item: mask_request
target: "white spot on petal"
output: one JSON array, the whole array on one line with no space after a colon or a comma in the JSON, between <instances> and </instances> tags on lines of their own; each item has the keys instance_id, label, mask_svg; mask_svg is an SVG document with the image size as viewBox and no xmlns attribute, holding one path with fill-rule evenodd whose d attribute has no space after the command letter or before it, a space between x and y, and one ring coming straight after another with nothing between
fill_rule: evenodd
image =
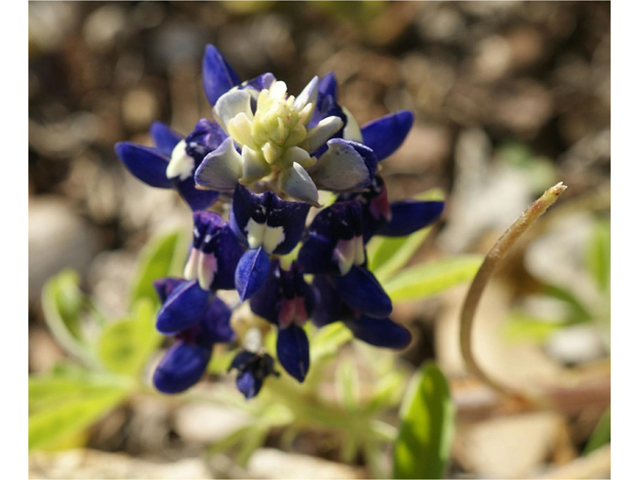
<instances>
[{"instance_id":1,"label":"white spot on petal","mask_svg":"<svg viewBox=\"0 0 640 480\"><path fill-rule=\"evenodd\" d=\"M171 158L167 166L166 173L167 178L172 179L178 177L182 181L192 176L195 166L195 162L193 158L186 153L186 144L185 140L181 140L174 148L172 152Z\"/></svg>"}]
</instances>

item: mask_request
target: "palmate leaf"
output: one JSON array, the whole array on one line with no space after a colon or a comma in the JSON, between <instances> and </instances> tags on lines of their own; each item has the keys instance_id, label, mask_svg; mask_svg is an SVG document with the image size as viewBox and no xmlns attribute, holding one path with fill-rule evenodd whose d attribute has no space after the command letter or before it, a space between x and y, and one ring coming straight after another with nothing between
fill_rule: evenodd
<instances>
[{"instance_id":1,"label":"palmate leaf","mask_svg":"<svg viewBox=\"0 0 640 480\"><path fill-rule=\"evenodd\" d=\"M384 289L393 302L413 300L428 298L449 288L472 279L475 275L483 261L483 255L460 255L444 259L420 264L403 270L394 277L382 283Z\"/></svg>"},{"instance_id":2,"label":"palmate leaf","mask_svg":"<svg viewBox=\"0 0 640 480\"><path fill-rule=\"evenodd\" d=\"M442 478L449 458L453 438L454 416L454 406L450 397L447 381L437 366L432 363L425 363L413 378L403 402L400 413L401 423L394 449L394 478L429 479Z\"/></svg>"}]
</instances>

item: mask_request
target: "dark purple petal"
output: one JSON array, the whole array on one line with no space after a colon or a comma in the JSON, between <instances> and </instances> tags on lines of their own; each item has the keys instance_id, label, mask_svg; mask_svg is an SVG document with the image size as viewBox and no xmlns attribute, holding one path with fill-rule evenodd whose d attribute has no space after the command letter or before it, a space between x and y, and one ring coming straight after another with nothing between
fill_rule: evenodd
<instances>
[{"instance_id":1,"label":"dark purple petal","mask_svg":"<svg viewBox=\"0 0 640 480\"><path fill-rule=\"evenodd\" d=\"M281 301L282 295L279 274L279 260L272 260L270 269L269 276L262 287L250 298L250 306L253 313L278 326L278 321L279 305Z\"/></svg>"},{"instance_id":2,"label":"dark purple petal","mask_svg":"<svg viewBox=\"0 0 640 480\"><path fill-rule=\"evenodd\" d=\"M240 83L240 79L236 73L227 62L217 48L209 44L206 47L202 68L202 77L204 90L209 103L213 106L221 95Z\"/></svg>"},{"instance_id":3,"label":"dark purple petal","mask_svg":"<svg viewBox=\"0 0 640 480\"><path fill-rule=\"evenodd\" d=\"M196 345L190 345L182 342L178 342L171 346L167 351L154 372L153 381L155 387L161 392L168 394L174 394L182 392L186 390L197 383L203 375L211 357L212 349Z\"/></svg>"},{"instance_id":4,"label":"dark purple petal","mask_svg":"<svg viewBox=\"0 0 640 480\"><path fill-rule=\"evenodd\" d=\"M260 248L246 251L238 263L235 273L235 286L242 301L252 297L263 285L268 278L270 262L268 255L261 246Z\"/></svg>"},{"instance_id":5,"label":"dark purple petal","mask_svg":"<svg viewBox=\"0 0 640 480\"><path fill-rule=\"evenodd\" d=\"M201 289L195 279L190 281L186 281L173 290L158 313L156 325L157 330L164 335L174 335L198 323L203 317L209 305L209 301L210 292Z\"/></svg>"},{"instance_id":6,"label":"dark purple petal","mask_svg":"<svg viewBox=\"0 0 640 480\"><path fill-rule=\"evenodd\" d=\"M195 334L195 341L198 345L211 347L214 343L230 343L235 337L235 333L230 325L231 311L224 301L215 296L210 303L208 308L200 325L200 331Z\"/></svg>"},{"instance_id":7,"label":"dark purple petal","mask_svg":"<svg viewBox=\"0 0 640 480\"><path fill-rule=\"evenodd\" d=\"M333 322L337 321L353 319L357 314L355 311L344 303L338 293L332 281L332 278L326 275L315 275L312 284L317 294L316 304L312 316L312 321L316 326L321 327Z\"/></svg>"},{"instance_id":8,"label":"dark purple petal","mask_svg":"<svg viewBox=\"0 0 640 480\"><path fill-rule=\"evenodd\" d=\"M298 243L304 229L306 217L311 205L304 202L293 202L281 200L274 192L269 191L262 194L255 194L241 185L237 185L233 198L232 210L233 215L230 219L234 231L246 241L248 223L251 219L258 224L265 224L273 228L284 227L284 239L271 253L282 255L290 252Z\"/></svg>"},{"instance_id":9,"label":"dark purple petal","mask_svg":"<svg viewBox=\"0 0 640 480\"><path fill-rule=\"evenodd\" d=\"M182 278L168 277L164 277L166 278L161 278L154 281L153 285L159 298L161 303L164 303L172 292L176 288L182 283L186 281Z\"/></svg>"},{"instance_id":10,"label":"dark purple petal","mask_svg":"<svg viewBox=\"0 0 640 480\"><path fill-rule=\"evenodd\" d=\"M377 319L364 316L357 319L343 322L353 332L355 337L365 342L378 347L397 349L402 349L407 347L411 341L411 333L403 326L394 322L388 318L382 319Z\"/></svg>"},{"instance_id":11,"label":"dark purple petal","mask_svg":"<svg viewBox=\"0 0 640 480\"><path fill-rule=\"evenodd\" d=\"M215 203L219 196L219 192L211 190L201 190L196 188L193 176L192 176L180 181L178 176L173 181L176 188L180 195L194 212L202 210L205 210Z\"/></svg>"},{"instance_id":12,"label":"dark purple petal","mask_svg":"<svg viewBox=\"0 0 640 480\"><path fill-rule=\"evenodd\" d=\"M172 183L166 176L166 171L169 159L161 154L157 149L140 145L130 142L120 142L115 145L115 153L124 165L135 177L151 186L161 188L171 188Z\"/></svg>"},{"instance_id":13,"label":"dark purple petal","mask_svg":"<svg viewBox=\"0 0 640 480\"><path fill-rule=\"evenodd\" d=\"M150 134L158 150L166 157L170 158L174 148L183 138L183 136L173 130L167 125L158 121L154 121L150 127Z\"/></svg>"},{"instance_id":14,"label":"dark purple petal","mask_svg":"<svg viewBox=\"0 0 640 480\"><path fill-rule=\"evenodd\" d=\"M345 202L338 202L320 211L316 216L307 230L298 257L298 262L302 266L305 273L318 274L339 274L340 272L337 261L334 257L334 250L339 240L349 240L362 234L362 220L361 205L356 201L347 201Z\"/></svg>"},{"instance_id":15,"label":"dark purple petal","mask_svg":"<svg viewBox=\"0 0 640 480\"><path fill-rule=\"evenodd\" d=\"M444 208L444 202L440 201L427 201L406 200L391 203L391 221L382 227L377 233L384 236L399 237L408 235L429 225L439 218Z\"/></svg>"},{"instance_id":16,"label":"dark purple petal","mask_svg":"<svg viewBox=\"0 0 640 480\"><path fill-rule=\"evenodd\" d=\"M296 325L292 325L287 328L279 330L276 347L278 358L283 368L293 377L300 382L303 382L309 369L309 342L304 330Z\"/></svg>"},{"instance_id":17,"label":"dark purple petal","mask_svg":"<svg viewBox=\"0 0 640 480\"><path fill-rule=\"evenodd\" d=\"M210 290L235 289L235 276L237 265L244 252L244 248L237 238L228 223L223 220L217 213L204 211L194 213L194 232L193 247L201 250L202 253L207 255L212 254L215 261L211 272L213 280L208 286Z\"/></svg>"},{"instance_id":18,"label":"dark purple petal","mask_svg":"<svg viewBox=\"0 0 640 480\"><path fill-rule=\"evenodd\" d=\"M196 168L201 164L205 156L219 147L228 136L218 124L207 119L200 119L197 123L193 130L185 139L187 154L194 159Z\"/></svg>"},{"instance_id":19,"label":"dark purple petal","mask_svg":"<svg viewBox=\"0 0 640 480\"><path fill-rule=\"evenodd\" d=\"M413 125L414 117L413 113L409 111L401 111L387 115L372 121L364 125L361 130L364 144L371 148L375 153L379 161L383 160L395 152L401 146Z\"/></svg>"},{"instance_id":20,"label":"dark purple petal","mask_svg":"<svg viewBox=\"0 0 640 480\"><path fill-rule=\"evenodd\" d=\"M346 275L333 277L332 279L337 290L338 294L347 305L358 312L376 318L384 318L390 315L392 311L392 304L390 299L373 274L364 268L359 266L354 265Z\"/></svg>"},{"instance_id":21,"label":"dark purple petal","mask_svg":"<svg viewBox=\"0 0 640 480\"><path fill-rule=\"evenodd\" d=\"M300 325L307 321L313 311L315 303L315 291L305 282L301 267L295 262L291 265L289 270L282 269L278 260L272 260L269 276L263 286L251 297L250 306L253 312L270 322L283 328L293 322Z\"/></svg>"}]
</instances>

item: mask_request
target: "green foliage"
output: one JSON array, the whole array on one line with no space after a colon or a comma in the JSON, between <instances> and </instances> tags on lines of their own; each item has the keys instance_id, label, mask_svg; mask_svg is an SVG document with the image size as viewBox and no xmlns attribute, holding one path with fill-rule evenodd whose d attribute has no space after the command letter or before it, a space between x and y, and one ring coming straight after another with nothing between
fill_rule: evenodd
<instances>
[{"instance_id":1,"label":"green foliage","mask_svg":"<svg viewBox=\"0 0 640 480\"><path fill-rule=\"evenodd\" d=\"M77 272L70 270L64 270L47 281L43 288L42 297L42 304L45 320L56 341L71 354L78 358L86 360L90 357L88 346L82 335L81 324L81 314L86 304L86 299L79 287L79 278Z\"/></svg>"},{"instance_id":2,"label":"green foliage","mask_svg":"<svg viewBox=\"0 0 640 480\"><path fill-rule=\"evenodd\" d=\"M586 455L611 442L611 413L609 408L604 412L594 430L582 454Z\"/></svg>"},{"instance_id":3,"label":"green foliage","mask_svg":"<svg viewBox=\"0 0 640 480\"><path fill-rule=\"evenodd\" d=\"M446 379L434 363L426 363L415 375L403 402L400 414L401 424L394 450L394 478L420 478L425 479L442 478L448 461L453 438L454 410Z\"/></svg>"},{"instance_id":4,"label":"green foliage","mask_svg":"<svg viewBox=\"0 0 640 480\"><path fill-rule=\"evenodd\" d=\"M184 237L180 232L176 231L153 239L142 251L138 260L137 272L136 277L131 290L130 304L132 305L138 300L142 298L147 298L157 304L159 302L155 291L153 287L153 282L161 277L172 276L181 276L180 267L184 264L186 247Z\"/></svg>"},{"instance_id":5,"label":"green foliage","mask_svg":"<svg viewBox=\"0 0 640 480\"><path fill-rule=\"evenodd\" d=\"M134 305L134 310L131 318L127 318L109 323L103 331L98 344L98 355L103 364L109 371L120 374L135 376L140 374L150 355L160 344L162 337L156 330L154 326L155 320L155 310L154 305L149 299L142 297Z\"/></svg>"},{"instance_id":6,"label":"green foliage","mask_svg":"<svg viewBox=\"0 0 640 480\"><path fill-rule=\"evenodd\" d=\"M537 343L541 343L548 339L550 335L562 328L567 324L563 321L549 321L529 315L525 312L517 311L512 311L505 324L504 333L508 341L529 341Z\"/></svg>"},{"instance_id":7,"label":"green foliage","mask_svg":"<svg viewBox=\"0 0 640 480\"><path fill-rule=\"evenodd\" d=\"M596 222L592 236L588 248L586 262L588 269L600 290L606 292L609 287L610 277L610 263L611 245L610 226L609 222L600 220Z\"/></svg>"},{"instance_id":8,"label":"green foliage","mask_svg":"<svg viewBox=\"0 0 640 480\"><path fill-rule=\"evenodd\" d=\"M29 378L29 448L46 448L66 439L88 427L123 400L130 390L131 385L122 380L87 371L63 372Z\"/></svg>"},{"instance_id":9,"label":"green foliage","mask_svg":"<svg viewBox=\"0 0 640 480\"><path fill-rule=\"evenodd\" d=\"M381 283L389 296L394 302L421 299L430 297L460 283L472 280L484 259L479 255L460 255L454 257L421 264L408 268L397 274L394 278Z\"/></svg>"}]
</instances>

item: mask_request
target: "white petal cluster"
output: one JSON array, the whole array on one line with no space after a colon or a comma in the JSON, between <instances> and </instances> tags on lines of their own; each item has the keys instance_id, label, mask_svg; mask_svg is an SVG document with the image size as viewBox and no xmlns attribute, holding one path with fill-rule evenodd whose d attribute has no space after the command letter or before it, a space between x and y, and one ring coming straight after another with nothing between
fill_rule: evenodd
<instances>
[{"instance_id":1,"label":"white petal cluster","mask_svg":"<svg viewBox=\"0 0 640 480\"><path fill-rule=\"evenodd\" d=\"M338 116L327 117L312 128L307 128L315 109L318 92L318 77L314 77L297 97L288 95L286 83L274 80L269 87L252 96L251 89L233 89L220 97L214 107L214 118L230 136L216 151L209 155L203 167L204 187L225 191L233 190L237 182L247 185L262 179L267 179L278 192L295 199L317 204L319 190L307 171L315 166L318 160L311 155L344 125ZM255 112L252 108L252 98L255 103Z\"/></svg>"}]
</instances>

